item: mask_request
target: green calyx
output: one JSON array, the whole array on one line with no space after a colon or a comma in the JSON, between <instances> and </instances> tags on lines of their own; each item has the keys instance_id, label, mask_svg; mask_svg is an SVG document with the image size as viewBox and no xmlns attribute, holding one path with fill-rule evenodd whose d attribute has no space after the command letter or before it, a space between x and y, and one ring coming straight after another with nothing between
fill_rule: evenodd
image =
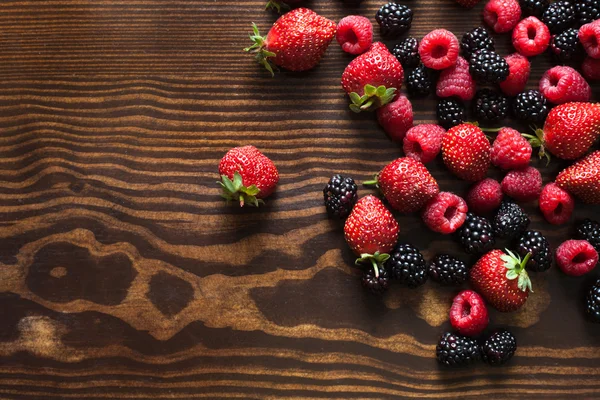
<instances>
[{"instance_id":1,"label":"green calyx","mask_svg":"<svg viewBox=\"0 0 600 400\"><path fill-rule=\"evenodd\" d=\"M243 185L242 178L238 172L234 172L233 180L229 179L226 175L221 175L222 180L217 182L222 186L223 190L221 196L228 201L234 201L238 202L242 208L246 204L257 207L261 204L265 204L263 200L256 197L261 190L256 185L252 185L247 187Z\"/></svg>"},{"instance_id":2,"label":"green calyx","mask_svg":"<svg viewBox=\"0 0 600 400\"><path fill-rule=\"evenodd\" d=\"M373 110L382 106L392 101L397 90L396 88L387 88L382 85L378 87L368 84L364 86L364 95L362 96L355 92L350 93L349 97L351 101L350 108L353 112L358 113L365 111Z\"/></svg>"},{"instance_id":3,"label":"green calyx","mask_svg":"<svg viewBox=\"0 0 600 400\"><path fill-rule=\"evenodd\" d=\"M520 290L524 291L528 290L533 293L531 281L525 268L526 265L531 257L531 253L529 253L522 259L517 255L516 255L506 248L506 253L500 257L504 261L504 265L507 270L506 274L506 278L510 280L518 279L517 285Z\"/></svg>"},{"instance_id":4,"label":"green calyx","mask_svg":"<svg viewBox=\"0 0 600 400\"><path fill-rule=\"evenodd\" d=\"M255 57L258 63L264 66L274 77L274 69L278 69L274 65L269 59L276 56L276 54L266 49L265 38L261 36L257 26L254 22L252 25L253 33L249 36L253 43L252 45L244 49L244 51L249 52L255 53Z\"/></svg>"},{"instance_id":5,"label":"green calyx","mask_svg":"<svg viewBox=\"0 0 600 400\"><path fill-rule=\"evenodd\" d=\"M369 187L374 187L379 188L378 175L379 174L375 174L372 180L365 181L364 180L363 185Z\"/></svg>"},{"instance_id":6,"label":"green calyx","mask_svg":"<svg viewBox=\"0 0 600 400\"><path fill-rule=\"evenodd\" d=\"M360 265L370 263L375 272L375 275L378 279L379 275L379 268L390 258L390 254L376 252L373 254L363 253L355 262L356 265Z\"/></svg>"},{"instance_id":7,"label":"green calyx","mask_svg":"<svg viewBox=\"0 0 600 400\"><path fill-rule=\"evenodd\" d=\"M279 13L283 12L281 10L286 11L290 10L290 6L285 3L278 0L269 0L266 5L265 9L268 10L275 10Z\"/></svg>"},{"instance_id":8,"label":"green calyx","mask_svg":"<svg viewBox=\"0 0 600 400\"><path fill-rule=\"evenodd\" d=\"M527 139L533 148L539 148L538 153L539 158L541 159L545 157L547 161L546 164L547 166L550 163L551 157L549 153L545 150L544 143L544 131L541 129L536 129L535 127L531 127L534 131L536 135L526 134L522 134L523 137Z\"/></svg>"}]
</instances>

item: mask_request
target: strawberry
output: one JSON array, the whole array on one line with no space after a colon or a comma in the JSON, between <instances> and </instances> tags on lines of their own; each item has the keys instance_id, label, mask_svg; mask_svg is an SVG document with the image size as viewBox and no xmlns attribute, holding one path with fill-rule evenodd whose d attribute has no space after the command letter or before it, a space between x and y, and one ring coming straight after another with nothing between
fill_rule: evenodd
<instances>
[{"instance_id":1,"label":"strawberry","mask_svg":"<svg viewBox=\"0 0 600 400\"><path fill-rule=\"evenodd\" d=\"M359 199L346 221L344 228L344 232L346 241L354 253L360 256L356 261L357 264L370 261L375 271L375 276L379 275L379 267L390 257L388 253L393 250L397 240L399 232L399 226L391 213L378 198L372 195L368 195Z\"/></svg>"},{"instance_id":2,"label":"strawberry","mask_svg":"<svg viewBox=\"0 0 600 400\"><path fill-rule=\"evenodd\" d=\"M357 57L346 67L342 75L341 83L343 88L349 96L352 103L350 107L352 111L357 112L375 109L392 101L401 88L404 72L401 64L389 51L383 43L375 42L368 51Z\"/></svg>"},{"instance_id":3,"label":"strawberry","mask_svg":"<svg viewBox=\"0 0 600 400\"><path fill-rule=\"evenodd\" d=\"M229 150L221 160L219 166L219 171L222 180L218 183L222 186L223 190L222 197L229 201L239 201L241 207L246 203L255 206L265 202L261 200L267 197L274 191L279 179L278 171L272 161L260 152L256 147L249 145L250 146L238 147Z\"/></svg>"},{"instance_id":4,"label":"strawberry","mask_svg":"<svg viewBox=\"0 0 600 400\"><path fill-rule=\"evenodd\" d=\"M436 196L439 192L439 187L437 182L421 162L409 157L404 157L395 160L383 168L374 181L365 182L366 185L377 184L392 208L401 212L406 213L417 212L430 200Z\"/></svg>"},{"instance_id":5,"label":"strawberry","mask_svg":"<svg viewBox=\"0 0 600 400\"><path fill-rule=\"evenodd\" d=\"M574 195L584 202L591 204L600 204L600 151L595 151L562 171L558 175L555 182L559 187Z\"/></svg>"},{"instance_id":6,"label":"strawberry","mask_svg":"<svg viewBox=\"0 0 600 400\"><path fill-rule=\"evenodd\" d=\"M442 139L442 155L444 163L451 172L460 178L469 181L478 181L485 178L490 162L491 144L481 129L474 125L470 124L461 124L452 128L445 133Z\"/></svg>"},{"instance_id":7,"label":"strawberry","mask_svg":"<svg viewBox=\"0 0 600 400\"><path fill-rule=\"evenodd\" d=\"M600 103L572 102L556 106L551 110L546 119L543 129L536 129L535 135L523 135L528 139L533 147L540 147L539 156L550 158L546 150L559 158L570 160L579 158L585 154L600 134Z\"/></svg>"},{"instance_id":8,"label":"strawberry","mask_svg":"<svg viewBox=\"0 0 600 400\"><path fill-rule=\"evenodd\" d=\"M479 260L472 268L470 272L470 281L475 290L485 298L487 302L501 312L509 312L517 310L524 305L532 289L530 279L525 269L525 267L531 256L530 252L522 259L510 251L493 250L483 255Z\"/></svg>"},{"instance_id":9,"label":"strawberry","mask_svg":"<svg viewBox=\"0 0 600 400\"><path fill-rule=\"evenodd\" d=\"M261 36L257 26L253 23L253 33L249 38L255 43L244 50L256 53L256 60L274 75L273 64L291 71L308 71L317 65L336 33L336 23L325 18L306 8L298 8L283 15L277 20L269 31L266 37Z\"/></svg>"}]
</instances>

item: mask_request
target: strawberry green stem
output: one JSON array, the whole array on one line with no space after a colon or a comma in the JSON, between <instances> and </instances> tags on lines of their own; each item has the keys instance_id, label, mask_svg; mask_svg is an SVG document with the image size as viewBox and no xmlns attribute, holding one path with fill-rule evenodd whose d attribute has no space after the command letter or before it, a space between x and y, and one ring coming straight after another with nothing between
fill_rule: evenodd
<instances>
[{"instance_id":1,"label":"strawberry green stem","mask_svg":"<svg viewBox=\"0 0 600 400\"><path fill-rule=\"evenodd\" d=\"M241 208L246 204L257 207L261 204L265 204L263 200L256 197L260 191L255 185L252 185L247 187L243 185L241 175L236 171L232 180L227 175L221 175L221 181L218 181L223 190L221 196L228 201L234 201L239 202Z\"/></svg>"},{"instance_id":2,"label":"strawberry green stem","mask_svg":"<svg viewBox=\"0 0 600 400\"><path fill-rule=\"evenodd\" d=\"M522 259L517 255L516 255L506 248L506 253L500 257L504 261L504 265L507 270L506 277L509 280L518 279L517 284L518 288L523 291L527 291L528 290L533 293L531 281L525 268L532 255L530 252Z\"/></svg>"},{"instance_id":3,"label":"strawberry green stem","mask_svg":"<svg viewBox=\"0 0 600 400\"><path fill-rule=\"evenodd\" d=\"M253 33L249 36L253 43L252 45L244 49L244 51L249 52L255 53L255 57L258 63L264 66L274 77L274 68L276 68L270 59L276 56L276 54L266 49L265 38L260 35L258 28L254 22L252 25Z\"/></svg>"},{"instance_id":4,"label":"strawberry green stem","mask_svg":"<svg viewBox=\"0 0 600 400\"><path fill-rule=\"evenodd\" d=\"M528 140L532 148L539 148L538 153L539 158L541 159L545 157L547 161L545 165L549 165L551 159L551 155L545 150L544 141L544 131L541 129L535 129L534 131L535 135L527 134L523 133L522 136Z\"/></svg>"},{"instance_id":5,"label":"strawberry green stem","mask_svg":"<svg viewBox=\"0 0 600 400\"><path fill-rule=\"evenodd\" d=\"M363 184L364 186L371 187L379 187L378 179L378 175L376 173L373 178L372 180L364 181Z\"/></svg>"},{"instance_id":6,"label":"strawberry green stem","mask_svg":"<svg viewBox=\"0 0 600 400\"><path fill-rule=\"evenodd\" d=\"M375 277L378 278L379 278L379 267L375 259L371 258L372 267L373 267L375 273Z\"/></svg>"},{"instance_id":7,"label":"strawberry green stem","mask_svg":"<svg viewBox=\"0 0 600 400\"><path fill-rule=\"evenodd\" d=\"M351 101L350 108L353 112L358 113L365 111L370 111L389 103L394 99L397 89L395 88L387 88L383 85L376 87L367 83L364 87L364 93L362 96L355 92L350 93L349 96Z\"/></svg>"},{"instance_id":8,"label":"strawberry green stem","mask_svg":"<svg viewBox=\"0 0 600 400\"><path fill-rule=\"evenodd\" d=\"M380 272L380 267L384 265L384 263L390 258L390 254L376 252L373 254L365 253L361 254L359 258L355 262L356 265L360 265L366 263L367 261L371 263L372 268L374 269L375 275L378 279Z\"/></svg>"},{"instance_id":9,"label":"strawberry green stem","mask_svg":"<svg viewBox=\"0 0 600 400\"><path fill-rule=\"evenodd\" d=\"M491 133L495 133L499 132L499 131L504 128L484 128L480 127L480 129L484 132Z\"/></svg>"}]
</instances>

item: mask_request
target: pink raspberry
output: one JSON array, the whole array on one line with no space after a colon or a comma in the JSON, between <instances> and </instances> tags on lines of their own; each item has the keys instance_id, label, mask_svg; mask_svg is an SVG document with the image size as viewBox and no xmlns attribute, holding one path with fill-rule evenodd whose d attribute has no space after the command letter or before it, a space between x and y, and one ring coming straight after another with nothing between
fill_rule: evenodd
<instances>
[{"instance_id":1,"label":"pink raspberry","mask_svg":"<svg viewBox=\"0 0 600 400\"><path fill-rule=\"evenodd\" d=\"M406 133L413 125L413 112L411 103L406 96L400 95L392 102L387 104L382 107L378 108L376 112L378 121L390 139L396 142L400 142L403 140Z\"/></svg>"},{"instance_id":2,"label":"pink raspberry","mask_svg":"<svg viewBox=\"0 0 600 400\"><path fill-rule=\"evenodd\" d=\"M517 130L506 127L500 130L492 146L491 155L492 164L502 169L509 170L526 168L529 164L532 152L532 147L528 141Z\"/></svg>"},{"instance_id":3,"label":"pink raspberry","mask_svg":"<svg viewBox=\"0 0 600 400\"><path fill-rule=\"evenodd\" d=\"M483 299L480 295L473 291L469 290L464 290L457 295L454 299L450 311L450 320L451 324L461 335L470 336L477 336L486 328L489 322L489 317L487 308Z\"/></svg>"},{"instance_id":4,"label":"pink raspberry","mask_svg":"<svg viewBox=\"0 0 600 400\"><path fill-rule=\"evenodd\" d=\"M578 35L579 39L589 57L596 59L600 59L600 20L596 20L592 22L584 25L579 29Z\"/></svg>"},{"instance_id":5,"label":"pink raspberry","mask_svg":"<svg viewBox=\"0 0 600 400\"><path fill-rule=\"evenodd\" d=\"M496 33L503 33L511 31L519 21L521 16L521 9L517 0L490 0L486 5L483 11L483 18L486 23L493 28Z\"/></svg>"},{"instance_id":6,"label":"pink raspberry","mask_svg":"<svg viewBox=\"0 0 600 400\"><path fill-rule=\"evenodd\" d=\"M539 86L540 92L551 102L555 104L561 104L569 102L588 102L591 97L591 88L585 79L573 68L566 66L556 66L545 72L540 81Z\"/></svg>"},{"instance_id":7,"label":"pink raspberry","mask_svg":"<svg viewBox=\"0 0 600 400\"><path fill-rule=\"evenodd\" d=\"M544 52L548 47L550 43L551 37L549 29L545 24L535 17L531 16L519 22L513 31L512 36L513 47L523 56L530 57L538 55Z\"/></svg>"},{"instance_id":8,"label":"pink raspberry","mask_svg":"<svg viewBox=\"0 0 600 400\"><path fill-rule=\"evenodd\" d=\"M403 140L403 150L406 156L413 158L425 164L435 159L441 150L441 144L442 138L445 132L445 129L438 125L432 124L422 124L410 128Z\"/></svg>"},{"instance_id":9,"label":"pink raspberry","mask_svg":"<svg viewBox=\"0 0 600 400\"><path fill-rule=\"evenodd\" d=\"M466 214L468 210L467 203L461 197L449 192L441 192L427 203L422 213L422 218L426 225L433 231L445 234L449 234L454 232L463 225L466 219Z\"/></svg>"},{"instance_id":10,"label":"pink raspberry","mask_svg":"<svg viewBox=\"0 0 600 400\"><path fill-rule=\"evenodd\" d=\"M586 57L582 64L581 69L585 78L589 80L600 80L600 59L594 59L590 57Z\"/></svg>"},{"instance_id":11,"label":"pink raspberry","mask_svg":"<svg viewBox=\"0 0 600 400\"><path fill-rule=\"evenodd\" d=\"M361 16L351 15L343 18L337 25L336 39L341 46L343 51L355 55L361 54L368 50L372 44L373 34L373 27L368 18Z\"/></svg>"},{"instance_id":12,"label":"pink raspberry","mask_svg":"<svg viewBox=\"0 0 600 400\"><path fill-rule=\"evenodd\" d=\"M541 174L535 167L528 167L521 170L513 170L507 173L501 183L502 189L505 194L520 202L527 202L535 200L539 197L542 187L542 179Z\"/></svg>"},{"instance_id":13,"label":"pink raspberry","mask_svg":"<svg viewBox=\"0 0 600 400\"><path fill-rule=\"evenodd\" d=\"M539 207L546 220L550 223L556 225L560 225L568 222L573 212L575 204L574 198L567 192L559 187L554 183L549 183L543 188L539 198Z\"/></svg>"},{"instance_id":14,"label":"pink raspberry","mask_svg":"<svg viewBox=\"0 0 600 400\"><path fill-rule=\"evenodd\" d=\"M459 53L459 41L453 33L444 29L437 29L424 36L419 45L418 51L422 62L426 67L437 70L441 70L450 67L456 63Z\"/></svg>"},{"instance_id":15,"label":"pink raspberry","mask_svg":"<svg viewBox=\"0 0 600 400\"><path fill-rule=\"evenodd\" d=\"M456 64L442 71L438 79L436 92L437 96L442 98L447 97L457 97L466 101L471 100L475 94L475 82L469 72L469 62L462 57L458 57Z\"/></svg>"},{"instance_id":16,"label":"pink raspberry","mask_svg":"<svg viewBox=\"0 0 600 400\"><path fill-rule=\"evenodd\" d=\"M503 195L500 183L492 178L487 178L472 185L467 194L466 199L469 210L474 212L479 215L485 215L489 214L498 208L502 201Z\"/></svg>"},{"instance_id":17,"label":"pink raspberry","mask_svg":"<svg viewBox=\"0 0 600 400\"><path fill-rule=\"evenodd\" d=\"M515 96L524 91L530 74L530 63L528 59L522 55L517 53L515 53L504 57L509 66L509 75L507 79L499 83L499 85L504 94L508 96Z\"/></svg>"},{"instance_id":18,"label":"pink raspberry","mask_svg":"<svg viewBox=\"0 0 600 400\"><path fill-rule=\"evenodd\" d=\"M581 276L593 270L598 262L598 253L590 243L586 240L567 240L560 245L556 251L556 262L560 269L566 274L572 276Z\"/></svg>"}]
</instances>

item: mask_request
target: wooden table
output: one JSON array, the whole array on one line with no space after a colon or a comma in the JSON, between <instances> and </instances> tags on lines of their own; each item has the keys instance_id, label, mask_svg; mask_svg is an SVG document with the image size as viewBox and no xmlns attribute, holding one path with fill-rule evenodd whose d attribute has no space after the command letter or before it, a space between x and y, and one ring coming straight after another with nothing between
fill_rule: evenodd
<instances>
[{"instance_id":1,"label":"wooden table","mask_svg":"<svg viewBox=\"0 0 600 400\"><path fill-rule=\"evenodd\" d=\"M437 337L448 328L447 312L456 289L443 289L431 282L416 291L394 286L382 299L363 292L339 223L325 218L321 191L330 175L341 171L362 182L402 152L384 136L372 115L352 115L338 81L349 58L334 42L319 67L307 73L279 73L273 80L242 51L254 20L264 33L276 17L263 9L263 1L51 0L45 1L3 1L0 9L0 399L35 399L356 398L568 398L600 398L600 327L583 321L581 296L597 275L570 279L555 269L533 276L534 293L523 310L512 314L491 313L491 328L508 327L518 338L519 350L509 367L448 370L439 368L433 356ZM219 200L217 162L230 147L253 143L274 160L282 177L277 191L264 208L240 210ZM450 1L409 1L416 14L411 33L419 38L433 28L449 28L459 35L478 24L482 4L468 12ZM452 239L428 231L417 216L398 216L404 240L421 248L428 259L438 252L450 252L466 259ZM358 8L345 8L339 0L314 0L308 5L335 21L352 12L373 18L382 1L367 0ZM574 226L550 227L531 204L532 227L548 234L554 247L570 234ZM435 161L430 167L444 189L464 194L465 187ZM416 123L434 119L434 97L414 102ZM545 56L537 58L529 85L533 89L548 64ZM548 182L564 164L557 162L542 170ZM598 215L598 208L577 207L576 218ZM505 55L509 50L509 37L502 37L497 48Z\"/></svg>"}]
</instances>

